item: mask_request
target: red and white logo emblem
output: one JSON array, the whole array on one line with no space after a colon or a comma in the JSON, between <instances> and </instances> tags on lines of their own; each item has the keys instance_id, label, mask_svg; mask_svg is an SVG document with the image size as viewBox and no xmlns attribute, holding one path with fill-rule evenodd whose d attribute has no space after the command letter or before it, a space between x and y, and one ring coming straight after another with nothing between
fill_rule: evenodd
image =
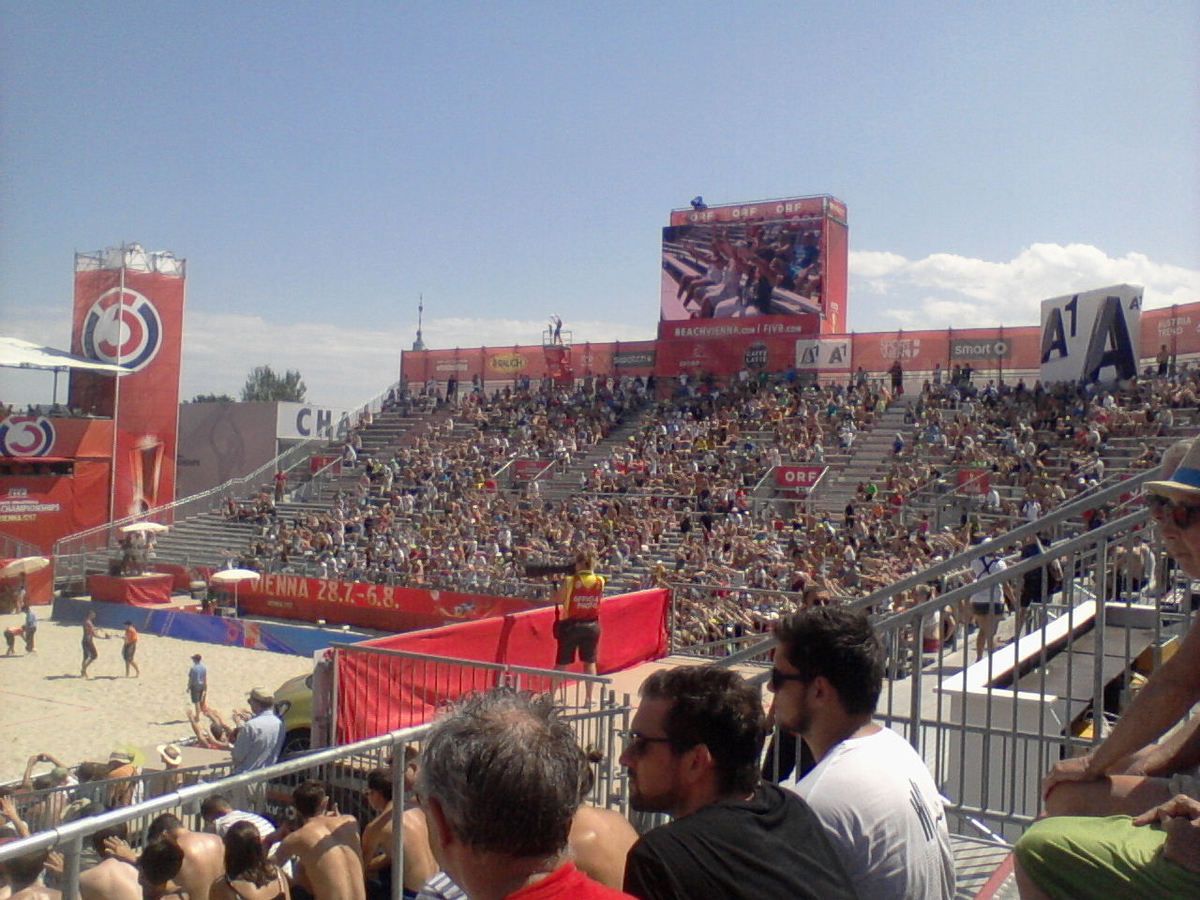
<instances>
[{"instance_id":1,"label":"red and white logo emblem","mask_svg":"<svg viewBox=\"0 0 1200 900\"><path fill-rule=\"evenodd\" d=\"M82 342L84 355L102 362L120 365L133 371L139 371L153 361L162 343L162 324L157 310L148 298L128 288L115 287L105 292L93 303L84 320Z\"/></svg>"},{"instance_id":2,"label":"red and white logo emblem","mask_svg":"<svg viewBox=\"0 0 1200 900\"><path fill-rule=\"evenodd\" d=\"M49 455L55 440L55 431L49 419L39 416L11 415L0 422L0 452L7 456L22 457L37 457Z\"/></svg>"}]
</instances>

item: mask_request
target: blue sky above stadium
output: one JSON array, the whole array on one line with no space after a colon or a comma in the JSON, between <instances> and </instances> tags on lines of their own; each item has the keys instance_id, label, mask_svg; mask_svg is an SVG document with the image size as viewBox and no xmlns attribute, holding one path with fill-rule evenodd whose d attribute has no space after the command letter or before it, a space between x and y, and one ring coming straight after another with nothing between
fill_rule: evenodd
<instances>
[{"instance_id":1,"label":"blue sky above stadium","mask_svg":"<svg viewBox=\"0 0 1200 900\"><path fill-rule=\"evenodd\" d=\"M1200 4L862 4L848 10L815 3L204 4L52 3L0 8L1 332L62 347L69 341L72 253L130 241L179 253L190 263L182 393L237 391L252 365L301 369L315 402L351 405L387 385L415 331L418 294L425 296L425 341L435 347L536 342L549 313L560 314L577 340L650 339L657 329L660 231L670 211L699 193L712 203L831 192L849 204L851 256L850 324L855 330L1033 323L1041 298L1122 281L1144 284L1151 307L1200 299ZM49 384L0 370L0 398L47 401Z\"/></svg>"}]
</instances>

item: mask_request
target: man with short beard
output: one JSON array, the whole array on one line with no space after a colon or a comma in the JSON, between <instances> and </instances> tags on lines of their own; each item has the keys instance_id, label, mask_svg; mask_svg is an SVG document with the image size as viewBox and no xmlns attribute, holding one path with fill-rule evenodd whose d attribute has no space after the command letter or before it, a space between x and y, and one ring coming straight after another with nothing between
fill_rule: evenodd
<instances>
[{"instance_id":1,"label":"man with short beard","mask_svg":"<svg viewBox=\"0 0 1200 900\"><path fill-rule=\"evenodd\" d=\"M731 670L706 667L688 667L654 672L642 685L640 703L619 762L628 769L631 805L638 811L670 813L675 821L644 834L628 854L624 889L642 900L690 900L694 898L834 898L855 896L848 876L819 820L801 799L759 778L759 762L766 733L760 692Z\"/></svg>"},{"instance_id":2,"label":"man with short beard","mask_svg":"<svg viewBox=\"0 0 1200 900\"><path fill-rule=\"evenodd\" d=\"M827 606L805 610L779 623L774 631L778 641L771 676L776 722L805 739L817 763L794 787L831 833L834 846L853 882L856 894L874 900L953 897L955 886L953 855L940 794L922 759L903 737L872 721L882 686L885 652L865 612Z\"/></svg>"}]
</instances>

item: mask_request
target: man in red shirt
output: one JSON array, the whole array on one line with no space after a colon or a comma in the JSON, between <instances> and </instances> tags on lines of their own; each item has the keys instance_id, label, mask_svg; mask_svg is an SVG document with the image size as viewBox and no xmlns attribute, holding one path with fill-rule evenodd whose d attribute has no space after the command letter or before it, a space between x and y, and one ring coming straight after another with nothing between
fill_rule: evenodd
<instances>
[{"instance_id":1,"label":"man in red shirt","mask_svg":"<svg viewBox=\"0 0 1200 900\"><path fill-rule=\"evenodd\" d=\"M586 779L588 762L569 725L559 719L550 699L500 690L467 697L435 723L423 747L416 794L427 815L431 850L444 871L474 900L615 900L630 897L586 877L570 860L568 837Z\"/></svg>"}]
</instances>

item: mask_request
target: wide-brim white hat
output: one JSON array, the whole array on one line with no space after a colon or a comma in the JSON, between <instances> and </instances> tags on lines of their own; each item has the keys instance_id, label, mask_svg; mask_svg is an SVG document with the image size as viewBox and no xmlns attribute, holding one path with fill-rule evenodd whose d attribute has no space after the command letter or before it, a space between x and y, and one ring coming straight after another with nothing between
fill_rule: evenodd
<instances>
[{"instance_id":1,"label":"wide-brim white hat","mask_svg":"<svg viewBox=\"0 0 1200 900\"><path fill-rule=\"evenodd\" d=\"M1170 449L1164 460L1164 469L1168 474L1161 480L1145 482L1144 488L1147 493L1163 496L1177 502L1191 502L1200 501L1200 439L1193 438L1187 451L1173 472L1169 471L1170 463Z\"/></svg>"}]
</instances>

